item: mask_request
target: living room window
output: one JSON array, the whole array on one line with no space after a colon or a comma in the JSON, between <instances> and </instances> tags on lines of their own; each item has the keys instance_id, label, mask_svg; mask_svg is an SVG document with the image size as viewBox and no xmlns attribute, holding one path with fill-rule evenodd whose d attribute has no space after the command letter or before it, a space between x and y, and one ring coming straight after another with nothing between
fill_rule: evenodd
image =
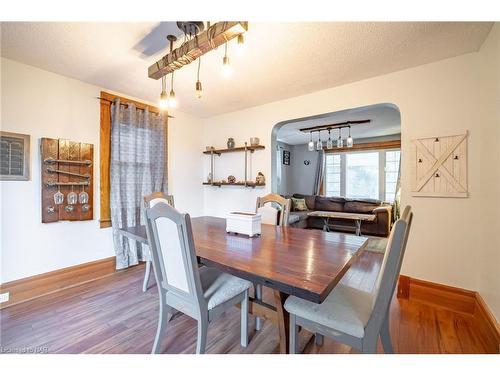
<instances>
[{"instance_id":1,"label":"living room window","mask_svg":"<svg viewBox=\"0 0 500 375\"><path fill-rule=\"evenodd\" d=\"M400 150L393 149L391 150L384 150L357 152L327 153L325 159L325 191L327 196L343 196L349 198L366 198L379 199L391 203L394 201L397 187L397 181L399 177L400 154Z\"/></svg>"}]
</instances>

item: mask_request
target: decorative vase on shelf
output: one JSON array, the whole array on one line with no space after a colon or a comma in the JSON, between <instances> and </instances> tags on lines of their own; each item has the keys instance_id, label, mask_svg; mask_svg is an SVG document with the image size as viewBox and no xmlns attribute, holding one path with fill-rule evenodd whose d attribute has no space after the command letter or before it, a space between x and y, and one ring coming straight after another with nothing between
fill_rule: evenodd
<instances>
[{"instance_id":1,"label":"decorative vase on shelf","mask_svg":"<svg viewBox=\"0 0 500 375\"><path fill-rule=\"evenodd\" d=\"M257 177L256 175L256 179L255 181L257 185L264 185L265 183L265 177L262 172L258 172Z\"/></svg>"},{"instance_id":2,"label":"decorative vase on shelf","mask_svg":"<svg viewBox=\"0 0 500 375\"><path fill-rule=\"evenodd\" d=\"M235 147L235 143L234 138L228 138L227 143L228 150L229 149L231 149Z\"/></svg>"},{"instance_id":3,"label":"decorative vase on shelf","mask_svg":"<svg viewBox=\"0 0 500 375\"><path fill-rule=\"evenodd\" d=\"M228 183L232 184L236 183L236 179L235 176L231 175L229 175L228 178Z\"/></svg>"}]
</instances>

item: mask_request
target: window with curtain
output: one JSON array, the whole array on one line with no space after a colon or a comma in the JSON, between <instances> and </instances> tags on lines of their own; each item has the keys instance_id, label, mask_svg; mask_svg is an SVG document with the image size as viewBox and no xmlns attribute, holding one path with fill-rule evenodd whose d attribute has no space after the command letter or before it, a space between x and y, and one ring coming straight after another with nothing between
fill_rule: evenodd
<instances>
[{"instance_id":1,"label":"window with curtain","mask_svg":"<svg viewBox=\"0 0 500 375\"><path fill-rule=\"evenodd\" d=\"M122 106L118 98L111 106L111 130L110 199L111 219L113 230L113 237L116 256L116 269L122 269L136 264L141 260L146 260L147 252L143 252L142 245L121 235L117 230L124 227L132 227L146 223L143 214L143 197L154 192L167 192L166 153L166 127L163 120L163 115L152 113L147 109L139 109L133 104Z\"/></svg>"},{"instance_id":2,"label":"window with curtain","mask_svg":"<svg viewBox=\"0 0 500 375\"><path fill-rule=\"evenodd\" d=\"M379 150L355 152L327 153L325 160L325 191L327 196L343 196L349 198L366 198L377 199L392 203L395 199L400 162L400 150L392 149L390 150Z\"/></svg>"}]
</instances>

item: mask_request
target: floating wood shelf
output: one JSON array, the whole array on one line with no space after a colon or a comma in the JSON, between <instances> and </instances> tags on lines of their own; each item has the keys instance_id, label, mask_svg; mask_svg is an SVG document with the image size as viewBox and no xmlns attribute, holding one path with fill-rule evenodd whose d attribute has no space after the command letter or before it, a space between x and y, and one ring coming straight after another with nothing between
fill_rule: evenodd
<instances>
[{"instance_id":1,"label":"floating wood shelf","mask_svg":"<svg viewBox=\"0 0 500 375\"><path fill-rule=\"evenodd\" d=\"M215 182L211 183L207 182L203 182L203 185L220 187L223 186L242 186L251 187L253 188L258 187L265 186L265 182L264 184L258 184L253 181L247 181L246 184L243 182L230 183L226 182Z\"/></svg>"},{"instance_id":2,"label":"floating wood shelf","mask_svg":"<svg viewBox=\"0 0 500 375\"><path fill-rule=\"evenodd\" d=\"M203 154L211 155L212 153L217 154L233 152L244 152L245 150L250 152L254 152L256 150L260 150L265 149L265 146L261 145L256 145L258 146L246 146L238 147L222 149L215 149L211 151L204 151Z\"/></svg>"}]
</instances>

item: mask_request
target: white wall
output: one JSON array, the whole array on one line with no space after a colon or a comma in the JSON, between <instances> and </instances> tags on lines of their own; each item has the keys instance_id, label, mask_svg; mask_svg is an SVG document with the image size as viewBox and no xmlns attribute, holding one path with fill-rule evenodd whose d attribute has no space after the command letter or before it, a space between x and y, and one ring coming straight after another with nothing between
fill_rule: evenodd
<instances>
[{"instance_id":1,"label":"white wall","mask_svg":"<svg viewBox=\"0 0 500 375\"><path fill-rule=\"evenodd\" d=\"M483 202L481 187L481 144L490 137L496 126L494 108L485 105L484 98L496 95L492 85L487 85L481 71L486 52L481 51L430 64L310 94L218 116L204 120L203 138L207 144L216 144L230 136L243 140L253 136L259 137L267 149L255 153L254 168L261 169L269 178L271 170L271 132L274 125L282 121L379 103L393 103L400 108L402 125L402 194L403 204L412 204L415 218L402 273L418 278L475 290L479 288L479 276L485 255L480 240L484 227L488 227L493 218L491 212L485 213L484 209L498 200ZM411 139L419 137L452 135L461 133L470 131L469 144L469 185L470 197L466 199L441 198L437 199L412 197L409 173L412 163L411 156L403 151L409 148ZM262 192L244 188L224 189L207 188L204 192L205 214L222 216L231 210L253 210L256 197L271 191L269 183ZM500 318L498 282L486 296L488 302L494 309L496 316ZM494 230L489 235L488 244L499 238L499 232ZM491 165L490 175L499 175L498 165ZM498 274L498 263L488 267ZM497 24L489 38L499 33ZM498 247L491 252L498 254Z\"/></svg>"},{"instance_id":2,"label":"white wall","mask_svg":"<svg viewBox=\"0 0 500 375\"><path fill-rule=\"evenodd\" d=\"M318 162L318 151L310 152L308 149L306 144L302 145L295 145L292 147L291 158L291 169L289 173L288 188L289 194L299 193L308 195L313 194L314 184ZM309 159L309 164L305 166L304 161Z\"/></svg>"},{"instance_id":3,"label":"white wall","mask_svg":"<svg viewBox=\"0 0 500 375\"><path fill-rule=\"evenodd\" d=\"M31 135L31 180L27 182L21 181L0 181L1 197L1 255L0 282L2 283L78 264L113 256L111 229L99 229L99 145L100 107L98 99L101 88L2 58L1 63L1 130L22 133ZM65 138L94 144L94 220L81 222L61 222L49 224L41 224L40 191L39 142L40 137ZM169 186L180 208L195 214L201 214L202 199L199 181L202 170L198 159L194 161L193 152L199 150L199 123L192 117L179 112L169 123Z\"/></svg>"}]
</instances>

